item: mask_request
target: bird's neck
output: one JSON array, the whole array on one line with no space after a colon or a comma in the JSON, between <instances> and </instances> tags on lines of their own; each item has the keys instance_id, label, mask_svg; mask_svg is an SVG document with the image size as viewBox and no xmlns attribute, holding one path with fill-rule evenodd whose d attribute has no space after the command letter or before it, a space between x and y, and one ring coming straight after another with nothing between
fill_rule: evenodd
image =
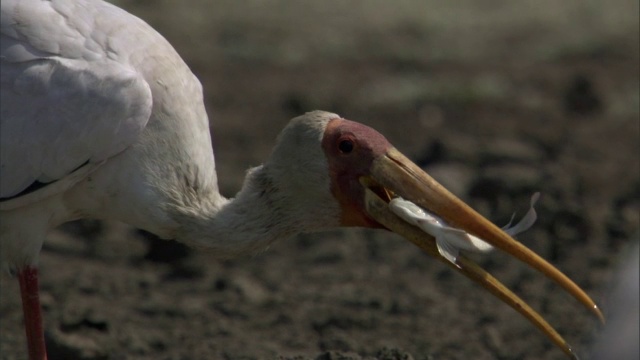
<instances>
[{"instance_id":1,"label":"bird's neck","mask_svg":"<svg viewBox=\"0 0 640 360\"><path fill-rule=\"evenodd\" d=\"M183 204L175 207L173 211L173 216L179 226L176 236L177 240L196 247L210 249L215 256L226 257L233 257L238 255L255 253L264 250L275 240L289 237L296 233L307 230L310 226L299 219L293 219L291 210L284 206L287 202L283 193L273 182L264 167L260 166L249 171L242 189L234 199L225 199L220 197L212 201L208 199L192 200L187 205Z\"/></svg>"}]
</instances>

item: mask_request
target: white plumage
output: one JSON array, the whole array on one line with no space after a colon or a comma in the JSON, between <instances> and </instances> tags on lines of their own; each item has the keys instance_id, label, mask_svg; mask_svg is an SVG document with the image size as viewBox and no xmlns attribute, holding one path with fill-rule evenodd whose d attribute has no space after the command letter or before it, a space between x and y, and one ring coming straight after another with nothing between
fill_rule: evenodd
<instances>
[{"instance_id":1,"label":"white plumage","mask_svg":"<svg viewBox=\"0 0 640 360\"><path fill-rule=\"evenodd\" d=\"M169 44L145 23L111 4L99 1L11 1L2 1L2 120L1 184L2 210L22 209L26 206L54 197L66 214L59 214L49 221L51 226L80 217L104 217L127 220L155 232L167 221L166 216L153 209L158 195L148 185L158 179L172 180L177 172L189 175L194 186L204 190L217 191L215 172L207 117L204 108L200 83ZM117 155L120 165L112 169L106 160ZM38 191L28 192L35 182L49 184ZM84 188L82 193L65 194L73 186ZM76 184L88 179L90 173L92 184ZM6 265L8 253L4 252L2 261ZM168 158L175 162L169 166L165 165ZM180 169L184 161L190 169ZM110 167L102 172L95 169ZM148 178L151 171L156 179Z\"/></svg>"},{"instance_id":2,"label":"white plumage","mask_svg":"<svg viewBox=\"0 0 640 360\"><path fill-rule=\"evenodd\" d=\"M121 19L125 13L111 5L100 3L91 6L81 3L75 5L70 2L40 2L34 6L15 1L5 1L2 5L2 145L2 170L12 175L3 178L0 194L2 198L16 196L35 181L46 183L61 179L85 163L98 163L120 152L133 143L147 123L151 114L152 96L149 84L137 69L136 56L130 52L131 45L121 40L128 37L118 36L118 31L130 31L134 40L136 36L135 29L144 29ZM87 16L74 17L73 12ZM109 27L98 26L102 22Z\"/></svg>"},{"instance_id":3,"label":"white plumage","mask_svg":"<svg viewBox=\"0 0 640 360\"><path fill-rule=\"evenodd\" d=\"M249 170L241 191L231 201L219 195L208 121L200 83L168 42L143 21L110 4L97 0L5 0L1 2L0 233L0 266L17 272L21 287L29 356L33 360L46 358L39 301L36 263L48 230L68 221L85 217L120 220L163 237L210 249L215 256L231 256L263 249L271 242L301 232L341 226L385 227L410 239L426 252L446 262L438 252L434 239L396 217L388 208L389 201L398 195L424 208L447 223L517 257L552 278L600 316L595 304L580 288L558 270L468 207L391 146L382 135L363 125L340 118L334 113L315 111L293 119L279 137L275 149L264 165ZM451 266L482 285L525 316L568 354L572 350L544 319L490 275L462 255Z\"/></svg>"}]
</instances>

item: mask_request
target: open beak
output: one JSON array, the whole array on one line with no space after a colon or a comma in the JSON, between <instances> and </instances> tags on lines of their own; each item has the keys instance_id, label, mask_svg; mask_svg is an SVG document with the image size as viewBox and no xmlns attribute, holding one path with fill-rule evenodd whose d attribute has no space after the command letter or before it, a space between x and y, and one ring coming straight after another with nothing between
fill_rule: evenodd
<instances>
[{"instance_id":1,"label":"open beak","mask_svg":"<svg viewBox=\"0 0 640 360\"><path fill-rule=\"evenodd\" d=\"M437 182L397 150L392 147L386 154L375 159L371 166L369 176L363 177L359 180L365 188L365 205L368 215L382 225L406 238L430 255L436 257L479 284L520 313L536 326L570 357L577 358L567 343L545 319L499 281L468 258L462 255L457 258L455 264L447 260L439 253L435 239L417 227L403 220L391 211L388 203L394 197L398 196L410 201L436 215L451 226L475 236L517 258L556 282L604 322L604 317L594 301L574 282L552 265L479 214Z\"/></svg>"}]
</instances>

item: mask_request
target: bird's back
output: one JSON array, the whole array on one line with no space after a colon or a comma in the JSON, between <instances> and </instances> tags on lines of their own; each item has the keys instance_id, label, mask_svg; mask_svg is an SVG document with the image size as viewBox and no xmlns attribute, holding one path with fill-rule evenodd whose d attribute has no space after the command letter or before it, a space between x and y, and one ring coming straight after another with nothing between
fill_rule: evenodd
<instances>
[{"instance_id":1,"label":"bird's back","mask_svg":"<svg viewBox=\"0 0 640 360\"><path fill-rule=\"evenodd\" d=\"M167 209L171 206L198 206L201 198L214 203L223 201L218 192L211 138L200 83L170 44L145 22L110 4L97 0L3 0L1 16L1 47L0 186L0 208L4 222L17 234L20 228L33 227L36 218L48 219L43 228L50 228L67 221L83 217L120 220L165 237L171 237L174 224Z\"/></svg>"},{"instance_id":2,"label":"bird's back","mask_svg":"<svg viewBox=\"0 0 640 360\"><path fill-rule=\"evenodd\" d=\"M110 4L95 0L55 0L50 2L9 0L2 1L1 34L1 89L2 105L0 121L1 150L0 195L2 209L33 203L44 197L65 191L114 156L134 146L143 147L137 157L139 164L154 162L140 158L154 152L157 159L163 155L189 159L193 163L208 163L213 167L207 117L204 108L200 84L168 42L145 22ZM164 144L158 142L159 137L165 139Z\"/></svg>"}]
</instances>

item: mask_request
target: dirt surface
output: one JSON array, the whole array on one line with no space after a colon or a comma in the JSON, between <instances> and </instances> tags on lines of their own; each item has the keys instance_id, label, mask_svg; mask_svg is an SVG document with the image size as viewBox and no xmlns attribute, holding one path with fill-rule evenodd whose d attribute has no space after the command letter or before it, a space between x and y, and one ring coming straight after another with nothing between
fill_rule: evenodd
<instances>
[{"instance_id":1,"label":"dirt surface","mask_svg":"<svg viewBox=\"0 0 640 360\"><path fill-rule=\"evenodd\" d=\"M171 41L203 83L210 115L221 190L230 197L240 188L244 170L265 160L278 132L291 117L313 109L329 110L376 128L401 150L484 215L503 225L515 210L523 215L532 193L540 190L539 221L519 239L565 272L580 285L608 312L609 285L620 258L638 240L640 219L638 2L634 1L408 1L299 2L270 0L245 2L165 1L120 1L121 5L149 22ZM477 286L392 233L356 229L301 236L274 244L267 252L251 258L222 261L171 242L162 242L122 224L85 221L70 224L51 234L41 256L41 290L50 359L564 359L564 355L522 317ZM479 262L549 319L583 357L588 359L593 339L600 329L598 321L553 283L500 253L479 257ZM18 281L3 273L0 304L0 359L26 359Z\"/></svg>"}]
</instances>

